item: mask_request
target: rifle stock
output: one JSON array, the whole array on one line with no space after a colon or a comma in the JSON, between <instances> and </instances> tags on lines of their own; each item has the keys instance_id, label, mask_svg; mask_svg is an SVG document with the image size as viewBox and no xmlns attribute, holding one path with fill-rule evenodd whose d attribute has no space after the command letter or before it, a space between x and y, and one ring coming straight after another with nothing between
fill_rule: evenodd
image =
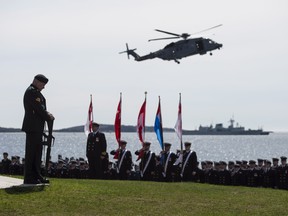
<instances>
[{"instance_id":1,"label":"rifle stock","mask_svg":"<svg viewBox=\"0 0 288 216\"><path fill-rule=\"evenodd\" d=\"M48 169L50 158L52 142L54 143L55 138L54 137L52 134L53 132L53 126L54 120L49 120L51 121L47 121L48 129L48 137L46 134L44 135L47 139L46 143L47 147L46 155L45 170L45 175L47 178L48 173Z\"/></svg>"}]
</instances>

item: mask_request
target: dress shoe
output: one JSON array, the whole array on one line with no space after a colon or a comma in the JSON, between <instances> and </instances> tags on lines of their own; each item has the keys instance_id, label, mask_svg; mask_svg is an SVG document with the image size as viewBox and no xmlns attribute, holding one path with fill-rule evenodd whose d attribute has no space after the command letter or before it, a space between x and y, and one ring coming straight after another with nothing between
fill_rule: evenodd
<instances>
[{"instance_id":1,"label":"dress shoe","mask_svg":"<svg viewBox=\"0 0 288 216\"><path fill-rule=\"evenodd\" d=\"M24 180L24 184L41 184L40 180L36 179L31 179L27 180Z\"/></svg>"},{"instance_id":2,"label":"dress shoe","mask_svg":"<svg viewBox=\"0 0 288 216\"><path fill-rule=\"evenodd\" d=\"M51 182L47 179L43 178L44 179L39 179L39 181L43 184L49 184Z\"/></svg>"}]
</instances>

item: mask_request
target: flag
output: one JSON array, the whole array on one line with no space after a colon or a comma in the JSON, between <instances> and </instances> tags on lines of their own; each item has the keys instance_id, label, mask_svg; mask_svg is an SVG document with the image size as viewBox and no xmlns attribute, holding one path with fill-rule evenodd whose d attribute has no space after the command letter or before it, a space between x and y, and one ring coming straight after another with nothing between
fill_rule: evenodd
<instances>
[{"instance_id":1,"label":"flag","mask_svg":"<svg viewBox=\"0 0 288 216\"><path fill-rule=\"evenodd\" d=\"M159 100L157 112L156 111L156 116L154 126L154 130L156 134L158 140L161 148L162 150L164 149L163 140L163 134L162 119L161 110L160 97L159 95Z\"/></svg>"},{"instance_id":2,"label":"flag","mask_svg":"<svg viewBox=\"0 0 288 216\"><path fill-rule=\"evenodd\" d=\"M117 110L115 118L114 128L115 132L115 136L118 143L118 148L120 148L121 132L121 113L122 99L122 95L120 92L120 100L118 104ZM119 150L117 150L114 156L114 159L118 159L119 155Z\"/></svg>"},{"instance_id":3,"label":"flag","mask_svg":"<svg viewBox=\"0 0 288 216\"><path fill-rule=\"evenodd\" d=\"M181 144L181 150L183 149L182 144L182 113L181 98L181 93L179 94L180 96L178 110L178 116L177 121L175 125L174 129L177 135L180 140Z\"/></svg>"},{"instance_id":4,"label":"flag","mask_svg":"<svg viewBox=\"0 0 288 216\"><path fill-rule=\"evenodd\" d=\"M121 112L122 98L122 94L120 94L120 100L118 104L115 120L114 126L115 134L116 139L119 145L120 145L121 133Z\"/></svg>"},{"instance_id":5,"label":"flag","mask_svg":"<svg viewBox=\"0 0 288 216\"><path fill-rule=\"evenodd\" d=\"M146 95L147 93L145 91L145 99L141 107L138 115L137 126L137 131L139 139L142 145L142 149L139 152L139 153L138 157L136 161L137 161L143 157L144 156L144 152L143 145L145 138L145 124L146 106Z\"/></svg>"},{"instance_id":6,"label":"flag","mask_svg":"<svg viewBox=\"0 0 288 216\"><path fill-rule=\"evenodd\" d=\"M92 98L92 94L90 97L90 103L88 111L88 114L87 121L84 127L84 131L86 135L87 137L89 133L92 132L92 128L93 116L93 111Z\"/></svg>"},{"instance_id":7,"label":"flag","mask_svg":"<svg viewBox=\"0 0 288 216\"><path fill-rule=\"evenodd\" d=\"M145 137L145 123L146 107L146 93L145 95L145 99L143 103L139 112L137 124L137 131L139 139L141 143L144 143Z\"/></svg>"},{"instance_id":8,"label":"flag","mask_svg":"<svg viewBox=\"0 0 288 216\"><path fill-rule=\"evenodd\" d=\"M181 97L181 93L179 94L179 98L178 115L177 121L174 128L174 129L177 135L180 140L180 145L181 151L176 161L175 161L174 165L180 165L178 164L182 163L183 159L183 154L182 149L183 151L182 134L182 112Z\"/></svg>"}]
</instances>

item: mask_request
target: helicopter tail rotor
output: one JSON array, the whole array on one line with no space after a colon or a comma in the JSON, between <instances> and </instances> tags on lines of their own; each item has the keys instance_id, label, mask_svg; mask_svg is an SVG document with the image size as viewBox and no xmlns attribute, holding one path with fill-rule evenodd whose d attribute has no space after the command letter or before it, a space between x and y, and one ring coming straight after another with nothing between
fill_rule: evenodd
<instances>
[{"instance_id":1,"label":"helicopter tail rotor","mask_svg":"<svg viewBox=\"0 0 288 216\"><path fill-rule=\"evenodd\" d=\"M131 58L128 56L132 55L135 59L135 60L139 58L139 54L138 56L134 51L137 49L129 49L128 44L127 42L126 45L126 51L119 52L119 54L127 53L128 60L129 59Z\"/></svg>"}]
</instances>

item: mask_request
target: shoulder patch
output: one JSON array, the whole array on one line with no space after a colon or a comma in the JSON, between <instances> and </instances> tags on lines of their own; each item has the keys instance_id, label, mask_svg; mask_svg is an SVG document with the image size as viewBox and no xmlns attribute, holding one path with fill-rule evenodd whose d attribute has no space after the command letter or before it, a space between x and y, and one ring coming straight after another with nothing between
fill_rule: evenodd
<instances>
[{"instance_id":1,"label":"shoulder patch","mask_svg":"<svg viewBox=\"0 0 288 216\"><path fill-rule=\"evenodd\" d=\"M36 101L40 103L41 101L41 99L39 97L35 99Z\"/></svg>"}]
</instances>

